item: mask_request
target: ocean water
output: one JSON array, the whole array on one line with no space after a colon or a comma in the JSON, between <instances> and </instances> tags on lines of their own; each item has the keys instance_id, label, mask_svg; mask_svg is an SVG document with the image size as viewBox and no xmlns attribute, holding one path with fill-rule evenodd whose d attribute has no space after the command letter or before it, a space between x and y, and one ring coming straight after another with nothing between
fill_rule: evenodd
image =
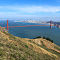
<instances>
[{"instance_id":1,"label":"ocean water","mask_svg":"<svg viewBox=\"0 0 60 60\"><path fill-rule=\"evenodd\" d=\"M53 28L51 30L49 26L32 26L30 27L21 27L9 28L8 32L11 34L12 34L19 37L26 38L30 38L30 39L34 38L38 36L42 36L43 37L44 36L49 38L53 40L55 44L59 45L60 47L60 29L55 27L51 27ZM32 25L39 25L41 24L28 23L19 22L15 22L9 21L9 26L19 26ZM4 21L0 23L1 26L6 26L6 21Z\"/></svg>"}]
</instances>

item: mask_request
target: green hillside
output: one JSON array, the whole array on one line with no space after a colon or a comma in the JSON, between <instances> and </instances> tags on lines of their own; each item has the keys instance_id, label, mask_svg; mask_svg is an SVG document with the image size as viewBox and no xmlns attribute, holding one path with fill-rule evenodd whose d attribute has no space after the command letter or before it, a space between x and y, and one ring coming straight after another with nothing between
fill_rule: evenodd
<instances>
[{"instance_id":1,"label":"green hillside","mask_svg":"<svg viewBox=\"0 0 60 60\"><path fill-rule=\"evenodd\" d=\"M0 30L0 60L59 60L60 58L60 47L49 41L45 39L41 38L33 39L21 38L14 36L10 34L6 31L4 29L2 30L4 31Z\"/></svg>"}]
</instances>

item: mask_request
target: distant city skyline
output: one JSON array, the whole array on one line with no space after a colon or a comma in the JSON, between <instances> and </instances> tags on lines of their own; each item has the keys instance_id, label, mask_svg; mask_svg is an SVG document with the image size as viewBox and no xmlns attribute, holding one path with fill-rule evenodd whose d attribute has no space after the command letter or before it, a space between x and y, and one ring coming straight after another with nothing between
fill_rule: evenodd
<instances>
[{"instance_id":1,"label":"distant city skyline","mask_svg":"<svg viewBox=\"0 0 60 60\"><path fill-rule=\"evenodd\" d=\"M60 0L0 0L0 19L3 19L1 20L6 19L14 19L14 17L17 21L17 19L26 18L30 18L30 17L32 18L35 17L33 18L37 17L50 17L50 19L53 18L52 20L55 20L59 21L60 17ZM50 20L48 18L46 19ZM47 20L45 19L44 19L42 20ZM57 19L55 19L55 18L56 18Z\"/></svg>"}]
</instances>

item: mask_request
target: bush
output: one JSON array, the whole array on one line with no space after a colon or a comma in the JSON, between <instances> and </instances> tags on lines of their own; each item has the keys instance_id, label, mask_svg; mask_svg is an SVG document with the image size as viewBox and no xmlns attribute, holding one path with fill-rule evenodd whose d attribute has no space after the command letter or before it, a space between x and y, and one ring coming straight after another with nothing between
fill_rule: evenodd
<instances>
[{"instance_id":1,"label":"bush","mask_svg":"<svg viewBox=\"0 0 60 60\"><path fill-rule=\"evenodd\" d=\"M27 47L29 46L25 45L26 48L29 48Z\"/></svg>"},{"instance_id":2,"label":"bush","mask_svg":"<svg viewBox=\"0 0 60 60\"><path fill-rule=\"evenodd\" d=\"M43 38L44 39L45 39L53 43L53 39L52 41L51 39L47 37L47 39L44 35ZM42 38L43 37L39 36L35 38L32 39Z\"/></svg>"},{"instance_id":3,"label":"bush","mask_svg":"<svg viewBox=\"0 0 60 60\"><path fill-rule=\"evenodd\" d=\"M39 37L33 38L34 39L41 38L41 36L37 36Z\"/></svg>"},{"instance_id":4,"label":"bush","mask_svg":"<svg viewBox=\"0 0 60 60\"><path fill-rule=\"evenodd\" d=\"M53 43L53 40L49 39L51 38L46 38L47 40Z\"/></svg>"},{"instance_id":5,"label":"bush","mask_svg":"<svg viewBox=\"0 0 60 60\"><path fill-rule=\"evenodd\" d=\"M52 41L51 39L47 37L47 39L44 35L43 38L44 39L45 39L53 43L53 39Z\"/></svg>"}]
</instances>

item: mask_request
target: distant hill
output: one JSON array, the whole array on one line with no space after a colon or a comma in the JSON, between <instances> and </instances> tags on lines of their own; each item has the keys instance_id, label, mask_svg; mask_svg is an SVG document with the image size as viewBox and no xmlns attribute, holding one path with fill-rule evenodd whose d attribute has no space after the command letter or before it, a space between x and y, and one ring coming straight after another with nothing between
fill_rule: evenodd
<instances>
[{"instance_id":1,"label":"distant hill","mask_svg":"<svg viewBox=\"0 0 60 60\"><path fill-rule=\"evenodd\" d=\"M60 22L55 22L55 24L59 24L60 26Z\"/></svg>"},{"instance_id":2,"label":"distant hill","mask_svg":"<svg viewBox=\"0 0 60 60\"><path fill-rule=\"evenodd\" d=\"M30 20L26 20L22 21L14 21L16 22L20 22L31 23L42 23L40 21Z\"/></svg>"},{"instance_id":3,"label":"distant hill","mask_svg":"<svg viewBox=\"0 0 60 60\"><path fill-rule=\"evenodd\" d=\"M0 28L0 60L59 60L60 58L60 47L49 41L45 39L41 38L34 39L22 38L14 36L10 34L4 29Z\"/></svg>"},{"instance_id":4,"label":"distant hill","mask_svg":"<svg viewBox=\"0 0 60 60\"><path fill-rule=\"evenodd\" d=\"M57 24L60 25L60 22L56 22L52 21L53 24ZM50 23L50 21L46 22L49 23Z\"/></svg>"}]
</instances>

